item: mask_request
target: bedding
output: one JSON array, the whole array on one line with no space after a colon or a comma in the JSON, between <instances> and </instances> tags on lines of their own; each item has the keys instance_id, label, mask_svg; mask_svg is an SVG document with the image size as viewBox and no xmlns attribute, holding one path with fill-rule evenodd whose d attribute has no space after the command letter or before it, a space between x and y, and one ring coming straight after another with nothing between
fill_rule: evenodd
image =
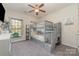
<instances>
[{"instance_id":1,"label":"bedding","mask_svg":"<svg viewBox=\"0 0 79 59\"><path fill-rule=\"evenodd\" d=\"M44 42L45 40L44 39L44 35L40 35L35 32L31 32L31 36L36 39Z\"/></svg>"}]
</instances>

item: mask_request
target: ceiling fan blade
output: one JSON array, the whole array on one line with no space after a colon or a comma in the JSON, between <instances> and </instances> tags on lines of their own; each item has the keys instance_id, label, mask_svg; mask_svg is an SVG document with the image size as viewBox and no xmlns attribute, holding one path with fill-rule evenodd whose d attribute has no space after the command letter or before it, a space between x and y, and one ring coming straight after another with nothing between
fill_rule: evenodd
<instances>
[{"instance_id":1,"label":"ceiling fan blade","mask_svg":"<svg viewBox=\"0 0 79 59\"><path fill-rule=\"evenodd\" d=\"M40 11L45 13L47 11L41 10Z\"/></svg>"},{"instance_id":2,"label":"ceiling fan blade","mask_svg":"<svg viewBox=\"0 0 79 59\"><path fill-rule=\"evenodd\" d=\"M38 12L36 12L36 15L38 15Z\"/></svg>"},{"instance_id":3,"label":"ceiling fan blade","mask_svg":"<svg viewBox=\"0 0 79 59\"><path fill-rule=\"evenodd\" d=\"M33 10L27 12L30 12L28 13L35 11Z\"/></svg>"},{"instance_id":4,"label":"ceiling fan blade","mask_svg":"<svg viewBox=\"0 0 79 59\"><path fill-rule=\"evenodd\" d=\"M35 8L35 7L29 4L28 6L29 6L33 8Z\"/></svg>"},{"instance_id":5,"label":"ceiling fan blade","mask_svg":"<svg viewBox=\"0 0 79 59\"><path fill-rule=\"evenodd\" d=\"M38 7L40 8L44 6L44 4L42 4Z\"/></svg>"}]
</instances>

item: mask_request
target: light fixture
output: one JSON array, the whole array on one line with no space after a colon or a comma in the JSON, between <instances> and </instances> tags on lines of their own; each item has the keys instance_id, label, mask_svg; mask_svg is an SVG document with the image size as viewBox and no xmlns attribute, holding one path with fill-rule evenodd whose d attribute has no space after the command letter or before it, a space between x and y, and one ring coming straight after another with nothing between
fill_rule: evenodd
<instances>
[{"instance_id":1,"label":"light fixture","mask_svg":"<svg viewBox=\"0 0 79 59\"><path fill-rule=\"evenodd\" d=\"M39 12L39 9L36 9L33 11L38 12Z\"/></svg>"}]
</instances>

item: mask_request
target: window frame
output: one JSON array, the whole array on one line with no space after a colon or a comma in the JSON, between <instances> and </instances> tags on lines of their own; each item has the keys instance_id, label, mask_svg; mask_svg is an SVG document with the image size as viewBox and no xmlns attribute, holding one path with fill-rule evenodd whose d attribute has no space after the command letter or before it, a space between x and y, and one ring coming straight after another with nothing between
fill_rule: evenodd
<instances>
[{"instance_id":1,"label":"window frame","mask_svg":"<svg viewBox=\"0 0 79 59\"><path fill-rule=\"evenodd\" d=\"M23 20L18 18L15 18L11 17L10 20L10 31L12 34L12 26L11 22L12 18L13 20L17 20L21 21L21 27L23 27ZM22 36L23 32L23 28L21 28L21 36L17 38L23 37ZM11 38L12 38L12 37L11 36ZM15 36L15 38L16 38L16 37Z\"/></svg>"}]
</instances>

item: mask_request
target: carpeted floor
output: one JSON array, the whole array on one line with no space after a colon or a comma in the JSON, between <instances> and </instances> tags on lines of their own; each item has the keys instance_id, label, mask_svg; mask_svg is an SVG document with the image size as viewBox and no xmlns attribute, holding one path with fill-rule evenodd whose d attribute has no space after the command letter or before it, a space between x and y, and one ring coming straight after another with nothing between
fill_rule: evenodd
<instances>
[{"instance_id":1,"label":"carpeted floor","mask_svg":"<svg viewBox=\"0 0 79 59\"><path fill-rule=\"evenodd\" d=\"M79 55L77 54L76 54L76 50L73 48L67 46L61 45L57 47L56 48L55 52L51 54L48 50L47 52L47 49L42 46L42 43L28 40L29 41L24 41L13 43L12 44L11 55L14 56L58 56L56 55L60 56L58 55L63 56L65 56L69 55L67 56L74 55Z\"/></svg>"}]
</instances>

